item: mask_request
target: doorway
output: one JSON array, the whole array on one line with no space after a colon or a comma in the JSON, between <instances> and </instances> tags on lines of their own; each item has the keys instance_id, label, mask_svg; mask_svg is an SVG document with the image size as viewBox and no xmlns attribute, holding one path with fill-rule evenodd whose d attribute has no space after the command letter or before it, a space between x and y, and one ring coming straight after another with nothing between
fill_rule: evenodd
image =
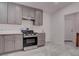
<instances>
[{"instance_id":1,"label":"doorway","mask_svg":"<svg viewBox=\"0 0 79 59\"><path fill-rule=\"evenodd\" d=\"M65 15L65 38L64 42L66 42L70 44L70 43L74 43L74 42L76 38L75 39L76 35L75 37L76 33L76 27L75 29L76 25L76 13L72 13L74 14Z\"/></svg>"}]
</instances>

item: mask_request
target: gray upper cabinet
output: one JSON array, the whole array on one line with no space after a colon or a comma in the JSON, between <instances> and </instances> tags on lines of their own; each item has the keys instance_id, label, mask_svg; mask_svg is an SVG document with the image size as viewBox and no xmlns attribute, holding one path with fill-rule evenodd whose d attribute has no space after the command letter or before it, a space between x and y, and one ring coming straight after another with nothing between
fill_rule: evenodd
<instances>
[{"instance_id":1,"label":"gray upper cabinet","mask_svg":"<svg viewBox=\"0 0 79 59\"><path fill-rule=\"evenodd\" d=\"M23 6L22 10L23 12L22 16L23 14L23 18L28 19L34 19L35 17L35 9L28 7Z\"/></svg>"},{"instance_id":2,"label":"gray upper cabinet","mask_svg":"<svg viewBox=\"0 0 79 59\"><path fill-rule=\"evenodd\" d=\"M29 8L29 13L30 19L35 19L35 9L31 8Z\"/></svg>"},{"instance_id":3,"label":"gray upper cabinet","mask_svg":"<svg viewBox=\"0 0 79 59\"><path fill-rule=\"evenodd\" d=\"M21 6L13 3L8 3L8 24L21 24L22 16L22 10Z\"/></svg>"},{"instance_id":4,"label":"gray upper cabinet","mask_svg":"<svg viewBox=\"0 0 79 59\"><path fill-rule=\"evenodd\" d=\"M43 11L41 10L28 7L23 6L22 11L23 12L22 17L24 19L28 19L28 20L32 19L33 21L33 25L37 26L41 26L43 23Z\"/></svg>"},{"instance_id":5,"label":"gray upper cabinet","mask_svg":"<svg viewBox=\"0 0 79 59\"><path fill-rule=\"evenodd\" d=\"M35 13L35 20L34 25L39 26L43 25L43 11L41 10L36 10Z\"/></svg>"},{"instance_id":6,"label":"gray upper cabinet","mask_svg":"<svg viewBox=\"0 0 79 59\"><path fill-rule=\"evenodd\" d=\"M33 25L37 26L41 26L43 23L43 11L41 10L29 7L20 5L14 3L8 2L9 3L4 2L0 2L0 24L16 24L20 25L22 23L22 19L26 19L31 20L33 21Z\"/></svg>"},{"instance_id":7,"label":"gray upper cabinet","mask_svg":"<svg viewBox=\"0 0 79 59\"><path fill-rule=\"evenodd\" d=\"M7 3L5 2L0 2L0 24L7 24Z\"/></svg>"}]
</instances>

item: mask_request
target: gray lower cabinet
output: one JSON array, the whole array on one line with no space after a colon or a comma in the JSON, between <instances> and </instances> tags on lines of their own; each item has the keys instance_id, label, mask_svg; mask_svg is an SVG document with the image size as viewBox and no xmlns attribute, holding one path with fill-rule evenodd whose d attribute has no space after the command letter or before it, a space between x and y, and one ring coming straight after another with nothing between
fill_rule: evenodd
<instances>
[{"instance_id":1,"label":"gray lower cabinet","mask_svg":"<svg viewBox=\"0 0 79 59\"><path fill-rule=\"evenodd\" d=\"M4 40L3 36L0 36L0 53L3 53L4 51Z\"/></svg>"},{"instance_id":2,"label":"gray lower cabinet","mask_svg":"<svg viewBox=\"0 0 79 59\"><path fill-rule=\"evenodd\" d=\"M34 25L39 26L43 25L43 11L41 10L36 10L35 13L35 20Z\"/></svg>"},{"instance_id":3,"label":"gray lower cabinet","mask_svg":"<svg viewBox=\"0 0 79 59\"><path fill-rule=\"evenodd\" d=\"M38 47L40 46L44 46L45 44L45 33L38 33L38 45L37 43Z\"/></svg>"},{"instance_id":4,"label":"gray lower cabinet","mask_svg":"<svg viewBox=\"0 0 79 59\"><path fill-rule=\"evenodd\" d=\"M14 35L6 35L5 37L4 35L4 39L5 43L4 41L5 46L4 50L5 52L9 52L14 50L14 38L15 40Z\"/></svg>"},{"instance_id":5,"label":"gray lower cabinet","mask_svg":"<svg viewBox=\"0 0 79 59\"><path fill-rule=\"evenodd\" d=\"M9 35L0 35L0 53L2 53L14 51L18 50L23 49L23 44L22 35L20 34L9 34L11 35L7 34Z\"/></svg>"},{"instance_id":6,"label":"gray lower cabinet","mask_svg":"<svg viewBox=\"0 0 79 59\"><path fill-rule=\"evenodd\" d=\"M16 35L15 38L15 50L23 49L23 42L22 35Z\"/></svg>"},{"instance_id":7,"label":"gray lower cabinet","mask_svg":"<svg viewBox=\"0 0 79 59\"><path fill-rule=\"evenodd\" d=\"M22 18L22 10L21 6L13 3L8 3L8 24L21 24Z\"/></svg>"},{"instance_id":8,"label":"gray lower cabinet","mask_svg":"<svg viewBox=\"0 0 79 59\"><path fill-rule=\"evenodd\" d=\"M7 3L5 2L0 2L0 24L7 24Z\"/></svg>"}]
</instances>

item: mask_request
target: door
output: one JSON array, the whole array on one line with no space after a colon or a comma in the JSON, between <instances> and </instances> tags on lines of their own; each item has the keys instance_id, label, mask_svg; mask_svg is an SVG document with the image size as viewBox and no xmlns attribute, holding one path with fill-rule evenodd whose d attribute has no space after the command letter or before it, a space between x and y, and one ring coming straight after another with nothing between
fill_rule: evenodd
<instances>
[{"instance_id":1,"label":"door","mask_svg":"<svg viewBox=\"0 0 79 59\"><path fill-rule=\"evenodd\" d=\"M72 41L73 41L74 37L74 15L68 15L66 16L65 17L65 40Z\"/></svg>"}]
</instances>

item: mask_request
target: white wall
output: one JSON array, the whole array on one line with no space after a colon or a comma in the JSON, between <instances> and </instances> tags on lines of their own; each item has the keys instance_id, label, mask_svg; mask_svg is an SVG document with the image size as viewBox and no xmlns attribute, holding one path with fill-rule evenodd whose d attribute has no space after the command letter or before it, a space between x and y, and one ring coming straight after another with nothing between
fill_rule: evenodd
<instances>
[{"instance_id":1,"label":"white wall","mask_svg":"<svg viewBox=\"0 0 79 59\"><path fill-rule=\"evenodd\" d=\"M46 41L50 41L50 14L45 12L43 14L43 26L33 26L33 22L31 21L25 20L27 21L22 21L22 25L18 25L6 24L0 24L0 31L9 31L7 30L11 31L10 30L16 31L17 30L18 31L22 29L28 28L32 29L37 32L45 32L46 34Z\"/></svg>"},{"instance_id":2,"label":"white wall","mask_svg":"<svg viewBox=\"0 0 79 59\"><path fill-rule=\"evenodd\" d=\"M54 43L63 45L64 43L64 30L65 26L64 28L65 24L64 19L64 15L71 14L72 13L79 12L79 3L73 3L73 4L68 6L63 9L58 11L53 15L52 14L51 21L51 39Z\"/></svg>"}]
</instances>

